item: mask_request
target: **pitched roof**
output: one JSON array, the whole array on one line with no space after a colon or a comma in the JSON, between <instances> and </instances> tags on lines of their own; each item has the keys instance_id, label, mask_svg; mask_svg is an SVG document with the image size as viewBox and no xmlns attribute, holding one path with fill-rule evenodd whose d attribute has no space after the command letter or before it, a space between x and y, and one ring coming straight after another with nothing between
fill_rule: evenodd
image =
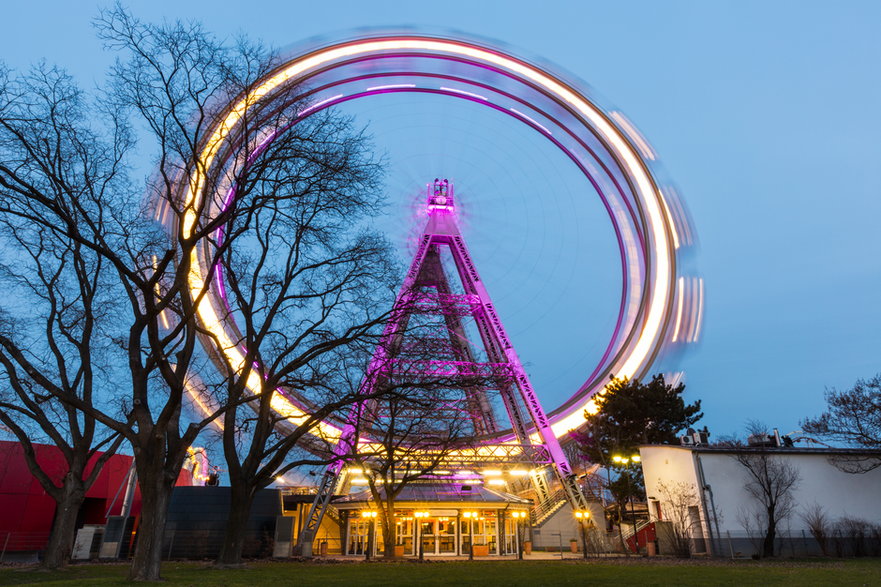
<instances>
[{"instance_id":1,"label":"pitched roof","mask_svg":"<svg viewBox=\"0 0 881 587\"><path fill-rule=\"evenodd\" d=\"M395 502L473 502L517 504L526 506L531 504L531 500L501 491L489 488L481 484L463 483L416 483L405 486L397 497ZM334 504L340 504L372 501L370 490L366 490L340 497L334 500ZM384 494L382 487L379 491Z\"/></svg>"},{"instance_id":2,"label":"pitched roof","mask_svg":"<svg viewBox=\"0 0 881 587\"><path fill-rule=\"evenodd\" d=\"M655 444L651 445L641 445L640 448L668 448L686 450L694 452L711 453L762 453L785 454L809 454L859 456L881 458L881 449L820 447L785 447L753 446L745 445L741 446L699 445L666 445Z\"/></svg>"}]
</instances>

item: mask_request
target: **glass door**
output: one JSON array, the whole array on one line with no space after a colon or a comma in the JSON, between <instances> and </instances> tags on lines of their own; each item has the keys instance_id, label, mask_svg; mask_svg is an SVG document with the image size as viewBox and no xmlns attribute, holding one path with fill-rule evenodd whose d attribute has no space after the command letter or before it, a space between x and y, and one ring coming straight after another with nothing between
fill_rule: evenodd
<instances>
[{"instance_id":1,"label":"glass door","mask_svg":"<svg viewBox=\"0 0 881 587\"><path fill-rule=\"evenodd\" d=\"M431 519L424 519L419 522L420 538L423 550L425 556L438 555L455 555L457 542L456 524L455 519L446 517ZM418 549L419 542L416 543ZM417 549L415 554L419 554Z\"/></svg>"},{"instance_id":2,"label":"glass door","mask_svg":"<svg viewBox=\"0 0 881 587\"><path fill-rule=\"evenodd\" d=\"M446 555L456 555L456 526L455 521L448 518L439 518L436 522L437 550L435 554Z\"/></svg>"},{"instance_id":3,"label":"glass door","mask_svg":"<svg viewBox=\"0 0 881 587\"><path fill-rule=\"evenodd\" d=\"M359 518L349 518L349 524L348 539L346 547L346 554L353 555L365 555L368 543L368 537L370 529L370 521Z\"/></svg>"},{"instance_id":4,"label":"glass door","mask_svg":"<svg viewBox=\"0 0 881 587\"><path fill-rule=\"evenodd\" d=\"M475 545L481 544L488 546L488 554L498 554L498 519L495 512L485 512L478 521L475 531L480 530L479 535L475 533Z\"/></svg>"},{"instance_id":5,"label":"glass door","mask_svg":"<svg viewBox=\"0 0 881 587\"><path fill-rule=\"evenodd\" d=\"M518 531L518 520L510 518L504 518L504 527L503 554L509 555L518 553L519 540Z\"/></svg>"},{"instance_id":6,"label":"glass door","mask_svg":"<svg viewBox=\"0 0 881 587\"><path fill-rule=\"evenodd\" d=\"M396 545L404 545L404 555L418 555L418 552L414 552L414 521L412 517L396 518L396 532L397 540Z\"/></svg>"},{"instance_id":7,"label":"glass door","mask_svg":"<svg viewBox=\"0 0 881 587\"><path fill-rule=\"evenodd\" d=\"M419 523L421 546L425 555L430 555L435 554L437 545L435 533L435 520L422 519Z\"/></svg>"},{"instance_id":8,"label":"glass door","mask_svg":"<svg viewBox=\"0 0 881 587\"><path fill-rule=\"evenodd\" d=\"M471 519L461 518L459 519L460 531L460 554L464 555L468 555L470 547L471 533L468 528L473 528L473 522Z\"/></svg>"},{"instance_id":9,"label":"glass door","mask_svg":"<svg viewBox=\"0 0 881 587\"><path fill-rule=\"evenodd\" d=\"M498 518L496 512L492 511L479 512L476 518L459 518L460 534L460 553L465 556L469 553L471 533L473 533L473 540L475 547L475 552L482 552L487 555L494 555L499 554Z\"/></svg>"}]
</instances>

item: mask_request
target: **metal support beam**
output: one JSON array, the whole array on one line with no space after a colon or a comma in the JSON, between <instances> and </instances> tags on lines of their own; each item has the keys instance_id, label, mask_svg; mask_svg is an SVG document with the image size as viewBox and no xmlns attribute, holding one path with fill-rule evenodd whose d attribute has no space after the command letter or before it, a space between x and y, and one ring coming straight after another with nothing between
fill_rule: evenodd
<instances>
[{"instance_id":1,"label":"metal support beam","mask_svg":"<svg viewBox=\"0 0 881 587\"><path fill-rule=\"evenodd\" d=\"M587 510L587 504L526 372L507 334L461 235L456 220L453 187L448 181L436 181L428 190L428 221L384 332L359 393L367 395L387 381L435 379L453 384L458 379L467 381L461 388L476 434L485 435L498 431L497 419L487 394L492 388L499 391L518 444L502 445L487 443L449 455L449 463L483 463L516 462L531 464L531 479L539 499L544 505L553 500L546 472L549 465L558 479L569 502L578 510ZM343 453L337 450L338 460L328 467L300 535L299 552L306 557L311 553L311 545L332 496L337 489L343 466ZM445 329L450 344L434 335L406 343L408 325L413 315L435 316L439 326L434 332ZM469 347L463 320L473 318L487 357L487 362L478 361ZM442 264L441 247L448 247L464 293L454 293ZM365 406L361 403L353 409L340 441L350 449L356 440L355 421ZM433 358L418 357L421 350L435 350L439 355Z\"/></svg>"}]
</instances>

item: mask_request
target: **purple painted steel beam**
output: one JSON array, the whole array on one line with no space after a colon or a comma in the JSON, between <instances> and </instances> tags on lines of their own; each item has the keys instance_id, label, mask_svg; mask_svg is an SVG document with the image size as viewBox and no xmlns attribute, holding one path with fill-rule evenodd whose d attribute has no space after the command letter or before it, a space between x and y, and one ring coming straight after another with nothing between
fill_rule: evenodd
<instances>
[{"instance_id":1,"label":"purple painted steel beam","mask_svg":"<svg viewBox=\"0 0 881 587\"><path fill-rule=\"evenodd\" d=\"M587 509L586 501L580 491L572 492L574 484L568 483L573 474L567 459L557 438L551 429L549 420L542 407L526 372L496 312L486 287L480 277L476 267L459 232L453 216L445 214L445 233L453 236L452 256L466 280L466 290L480 298L484 314L488 318L492 333L497 340L514 375L517 386L533 421L540 441L548 450L556 473L564 487L574 508L579 509ZM536 488L545 500L551 498L546 483L534 475Z\"/></svg>"}]
</instances>

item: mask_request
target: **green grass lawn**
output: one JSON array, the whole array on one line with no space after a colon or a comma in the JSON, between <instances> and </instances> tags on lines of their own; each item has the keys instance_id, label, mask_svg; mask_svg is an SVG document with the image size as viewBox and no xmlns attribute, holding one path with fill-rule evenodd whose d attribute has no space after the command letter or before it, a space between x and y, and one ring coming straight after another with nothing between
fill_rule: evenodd
<instances>
[{"instance_id":1,"label":"green grass lawn","mask_svg":"<svg viewBox=\"0 0 881 587\"><path fill-rule=\"evenodd\" d=\"M815 562L811 561L693 561L631 559L593 562L569 561L520 561L361 563L326 563L256 562L241 570L212 570L203 563L165 563L162 573L168 585L240 585L252 587L267 585L345 586L350 587L381 585L407 586L412 585L477 585L481 587L495 585L534 587L564 585L684 585L881 585L881 559L871 559ZM64 571L48 573L25 568L0 568L0 585L124 585L128 566L121 564L75 564Z\"/></svg>"}]
</instances>

